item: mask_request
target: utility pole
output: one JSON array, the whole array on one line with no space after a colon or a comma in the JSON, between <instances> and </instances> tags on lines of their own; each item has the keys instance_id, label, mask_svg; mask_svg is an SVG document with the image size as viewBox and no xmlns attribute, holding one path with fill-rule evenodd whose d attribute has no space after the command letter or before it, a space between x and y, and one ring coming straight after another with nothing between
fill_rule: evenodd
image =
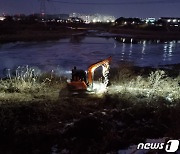
<instances>
[{"instance_id":1,"label":"utility pole","mask_svg":"<svg viewBox=\"0 0 180 154\"><path fill-rule=\"evenodd\" d=\"M46 0L40 0L40 13L42 18L44 18L46 13Z\"/></svg>"}]
</instances>

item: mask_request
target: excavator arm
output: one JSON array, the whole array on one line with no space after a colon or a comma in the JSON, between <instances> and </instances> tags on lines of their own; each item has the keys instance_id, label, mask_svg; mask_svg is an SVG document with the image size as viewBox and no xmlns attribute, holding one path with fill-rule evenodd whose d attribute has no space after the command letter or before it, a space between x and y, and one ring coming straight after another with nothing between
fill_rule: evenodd
<instances>
[{"instance_id":1,"label":"excavator arm","mask_svg":"<svg viewBox=\"0 0 180 154\"><path fill-rule=\"evenodd\" d=\"M105 78L105 83L103 83L107 85L108 79L107 79L108 77L107 76L109 72L109 63L111 62L112 58L110 57L106 59L93 64L88 67L88 80L87 78L89 86L92 86L93 82L94 72L98 67L102 66L103 69L102 70L103 75Z\"/></svg>"}]
</instances>

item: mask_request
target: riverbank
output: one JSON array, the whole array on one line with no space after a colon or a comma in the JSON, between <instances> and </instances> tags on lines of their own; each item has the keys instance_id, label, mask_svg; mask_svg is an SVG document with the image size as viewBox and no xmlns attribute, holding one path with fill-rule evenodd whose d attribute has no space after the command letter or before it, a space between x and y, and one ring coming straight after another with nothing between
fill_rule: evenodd
<instances>
[{"instance_id":1,"label":"riverbank","mask_svg":"<svg viewBox=\"0 0 180 154\"><path fill-rule=\"evenodd\" d=\"M79 34L84 32L80 30L79 30L70 30L66 31L37 31L21 32L17 34L0 35L0 44L10 43L15 42L33 42L50 41L59 40L64 38L68 38L73 36L75 35L79 35Z\"/></svg>"},{"instance_id":2,"label":"riverbank","mask_svg":"<svg viewBox=\"0 0 180 154\"><path fill-rule=\"evenodd\" d=\"M178 30L169 30L157 27L155 29L151 29L146 27L134 27L130 28L124 27L117 27L110 24L88 24L90 25L84 24L64 24L60 25L44 23L29 24L13 23L6 23L2 24L1 22L0 26L1 30L0 35L0 43L6 43L22 41L26 42L33 41L47 41L56 40L67 37L78 36L92 36L109 38L110 37L121 37L121 38L153 40L160 40L165 41L176 40L180 40L180 31Z\"/></svg>"},{"instance_id":3,"label":"riverbank","mask_svg":"<svg viewBox=\"0 0 180 154\"><path fill-rule=\"evenodd\" d=\"M138 40L152 40L169 41L176 40L176 41L180 40L180 33L174 32L153 32L139 31L123 30L117 31L103 32L93 33L89 34L86 30L80 30L76 29L78 30L70 30L66 32L61 32L57 31L51 32L40 32L42 31L37 32L33 32L14 34L8 35L0 35L0 44L16 42L35 42L48 41L59 40L65 38L70 38L76 36L76 37L81 36L101 37L107 38L111 38L113 37L118 38L122 38Z\"/></svg>"},{"instance_id":4,"label":"riverbank","mask_svg":"<svg viewBox=\"0 0 180 154\"><path fill-rule=\"evenodd\" d=\"M59 25L48 23L30 23L12 22L1 22L0 25L1 32L0 33L0 44L4 43L15 42L22 41L20 42L41 41L45 41L58 40L62 38L69 37L70 37L76 34L82 33L86 30L82 29L77 29L77 27L72 28L73 25L68 25L70 24L65 25L63 24Z\"/></svg>"},{"instance_id":5,"label":"riverbank","mask_svg":"<svg viewBox=\"0 0 180 154\"><path fill-rule=\"evenodd\" d=\"M180 40L180 32L178 31L166 31L161 30L157 31L148 30L132 29L118 29L114 28L113 30L113 28L109 31L118 37L129 38L137 39L158 40L166 41L175 40Z\"/></svg>"},{"instance_id":6,"label":"riverbank","mask_svg":"<svg viewBox=\"0 0 180 154\"><path fill-rule=\"evenodd\" d=\"M120 149L125 149L131 145L143 142L148 138L161 138L165 137L171 139L178 139L180 136L179 129L180 125L179 114L180 108L179 75L179 70L163 69L158 70L151 68L142 68L133 66L128 63L121 63L120 67L111 69L110 83L108 93L100 95L59 95L59 91L67 86L63 77L58 77L52 74L48 74L41 76L35 78L31 76L27 78L18 78L1 81L0 120L0 151L3 153L51 153L55 152L64 153L115 153Z\"/></svg>"}]
</instances>

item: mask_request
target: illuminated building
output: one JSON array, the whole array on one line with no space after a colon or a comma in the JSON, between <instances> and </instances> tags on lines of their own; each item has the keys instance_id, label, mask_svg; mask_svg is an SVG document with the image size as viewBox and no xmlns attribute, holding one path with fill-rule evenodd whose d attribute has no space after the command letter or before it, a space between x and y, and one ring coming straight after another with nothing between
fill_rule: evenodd
<instances>
[{"instance_id":1,"label":"illuminated building","mask_svg":"<svg viewBox=\"0 0 180 154\"><path fill-rule=\"evenodd\" d=\"M180 23L180 18L168 17L161 17L161 20L166 22L169 23L176 23L176 24Z\"/></svg>"},{"instance_id":2,"label":"illuminated building","mask_svg":"<svg viewBox=\"0 0 180 154\"><path fill-rule=\"evenodd\" d=\"M151 25L155 24L156 20L155 18L146 18L145 20L147 24L153 24Z\"/></svg>"},{"instance_id":3,"label":"illuminated building","mask_svg":"<svg viewBox=\"0 0 180 154\"><path fill-rule=\"evenodd\" d=\"M171 26L176 27L180 26L180 18L170 17L161 17L160 19L168 25Z\"/></svg>"}]
</instances>

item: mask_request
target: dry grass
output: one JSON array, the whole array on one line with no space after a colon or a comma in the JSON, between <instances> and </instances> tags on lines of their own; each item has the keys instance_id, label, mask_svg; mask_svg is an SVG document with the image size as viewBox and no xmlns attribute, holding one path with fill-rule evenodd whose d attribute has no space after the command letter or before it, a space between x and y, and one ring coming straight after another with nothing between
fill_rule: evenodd
<instances>
[{"instance_id":1,"label":"dry grass","mask_svg":"<svg viewBox=\"0 0 180 154\"><path fill-rule=\"evenodd\" d=\"M64 85L65 84L65 80L63 77L59 77L54 74L53 71L51 73L47 73L41 74L36 70L27 66L23 67L18 67L15 71L15 75L12 75L11 70L7 70L6 79L1 79L0 82L0 100L3 101L28 101L36 99L50 99L55 100L53 99L58 99L59 91Z\"/></svg>"},{"instance_id":2,"label":"dry grass","mask_svg":"<svg viewBox=\"0 0 180 154\"><path fill-rule=\"evenodd\" d=\"M112 85L109 88L109 94L113 94L115 93L123 96L124 97L128 97L128 98L132 97L134 102L135 101L141 99L141 100L151 102L159 98L161 98L165 99L170 102L175 102L180 100L180 84L179 86L180 80L180 75L175 77L168 77L165 72L164 70L160 70L152 71L147 75L140 74L135 74L132 68L132 67L127 66L117 71L117 74L115 78L111 81Z\"/></svg>"},{"instance_id":3,"label":"dry grass","mask_svg":"<svg viewBox=\"0 0 180 154\"><path fill-rule=\"evenodd\" d=\"M180 75L175 77L168 77L164 70L160 70L152 71L147 75L140 73L135 73L135 71L132 64L128 63L123 63L120 67L112 69L111 74L110 83L111 81L111 86L109 86L108 94L117 94L121 95L121 97L126 99L130 99L134 101L141 101L152 102L158 98L162 98L170 102L175 102L180 100L180 85L179 87L180 79ZM56 76L54 72L46 73L42 74L36 69L27 66L23 67L18 67L14 72L14 76L12 75L11 70L7 70L6 77L8 78L0 80L0 101L15 101L13 100L21 101L25 101L25 100L29 101L37 99L37 100L41 99L43 100L49 99L54 100L58 99L59 91L66 86L66 79L62 77Z\"/></svg>"}]
</instances>

